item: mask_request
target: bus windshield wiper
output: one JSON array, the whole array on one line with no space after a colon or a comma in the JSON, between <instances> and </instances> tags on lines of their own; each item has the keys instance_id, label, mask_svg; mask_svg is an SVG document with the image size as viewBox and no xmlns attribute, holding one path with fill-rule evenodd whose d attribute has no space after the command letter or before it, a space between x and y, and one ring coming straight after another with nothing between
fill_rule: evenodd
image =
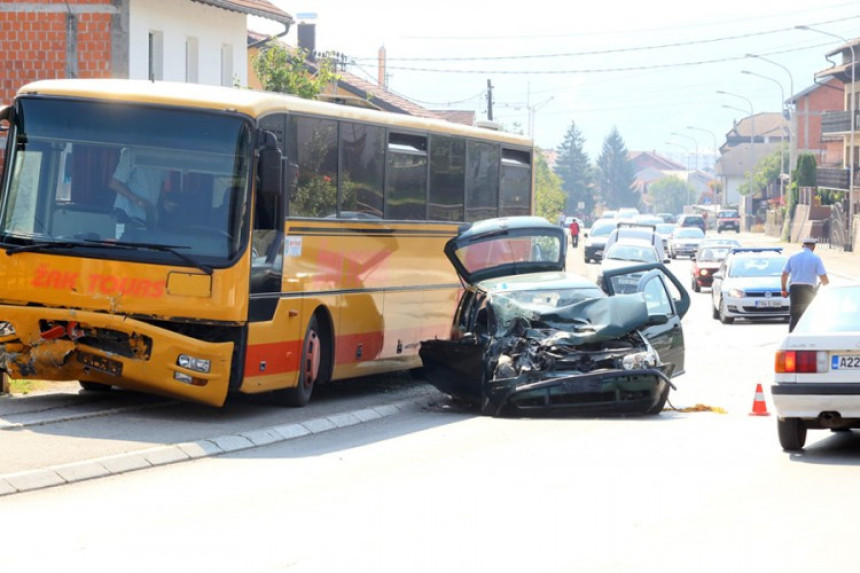
<instances>
[{"instance_id":1,"label":"bus windshield wiper","mask_svg":"<svg viewBox=\"0 0 860 573\"><path fill-rule=\"evenodd\" d=\"M70 241L44 241L40 242L34 242L26 245L8 246L5 251L7 256L9 256L23 252L49 251L55 249L64 249L91 246L85 243Z\"/></svg>"},{"instance_id":2,"label":"bus windshield wiper","mask_svg":"<svg viewBox=\"0 0 860 573\"><path fill-rule=\"evenodd\" d=\"M190 247L179 245L169 245L157 243L145 243L122 241L113 241L107 242L94 240L86 242L101 245L107 245L125 248L139 248L170 253L185 262L199 269L208 275L212 275L214 271L212 267L198 261L192 257L182 252L181 249L186 249Z\"/></svg>"}]
</instances>

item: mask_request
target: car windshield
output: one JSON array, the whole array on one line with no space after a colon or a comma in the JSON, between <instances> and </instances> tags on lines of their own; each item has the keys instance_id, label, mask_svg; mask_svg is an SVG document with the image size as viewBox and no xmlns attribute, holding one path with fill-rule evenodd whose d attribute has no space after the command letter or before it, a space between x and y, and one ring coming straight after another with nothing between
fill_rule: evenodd
<instances>
[{"instance_id":1,"label":"car windshield","mask_svg":"<svg viewBox=\"0 0 860 573\"><path fill-rule=\"evenodd\" d=\"M702 261L722 261L727 255L729 251L729 247L717 247L713 248L702 249L697 256L697 260Z\"/></svg>"},{"instance_id":2,"label":"car windshield","mask_svg":"<svg viewBox=\"0 0 860 573\"><path fill-rule=\"evenodd\" d=\"M855 332L860 331L860 284L856 286L821 289L797 324L793 332L801 333Z\"/></svg>"},{"instance_id":3,"label":"car windshield","mask_svg":"<svg viewBox=\"0 0 860 573\"><path fill-rule=\"evenodd\" d=\"M593 226L589 233L590 236L597 237L608 236L618 225L614 222L608 224L602 224Z\"/></svg>"},{"instance_id":4,"label":"car windshield","mask_svg":"<svg viewBox=\"0 0 860 573\"><path fill-rule=\"evenodd\" d=\"M124 257L137 257L143 260L175 260L177 249L194 260L218 265L238 255L246 219L252 158L251 125L239 115L215 114L159 107L96 104L80 101L25 97L18 100L13 136L15 143L9 156L10 180L0 216L0 241L20 247L61 250L73 244L79 253L106 248L107 243L125 242ZM132 246L137 244L148 246L137 251Z\"/></svg>"},{"instance_id":5,"label":"car windshield","mask_svg":"<svg viewBox=\"0 0 860 573\"><path fill-rule=\"evenodd\" d=\"M632 245L620 243L615 243L608 251L605 256L605 259L609 259L627 261L652 262L659 262L656 253L653 247L645 246Z\"/></svg>"},{"instance_id":6,"label":"car windshield","mask_svg":"<svg viewBox=\"0 0 860 573\"><path fill-rule=\"evenodd\" d=\"M696 228L680 228L675 231L675 237L680 238L701 238L705 236L700 229Z\"/></svg>"},{"instance_id":7,"label":"car windshield","mask_svg":"<svg viewBox=\"0 0 860 573\"><path fill-rule=\"evenodd\" d=\"M729 277L764 277L781 276L786 261L786 257L742 257L731 261L731 266L729 272Z\"/></svg>"}]
</instances>

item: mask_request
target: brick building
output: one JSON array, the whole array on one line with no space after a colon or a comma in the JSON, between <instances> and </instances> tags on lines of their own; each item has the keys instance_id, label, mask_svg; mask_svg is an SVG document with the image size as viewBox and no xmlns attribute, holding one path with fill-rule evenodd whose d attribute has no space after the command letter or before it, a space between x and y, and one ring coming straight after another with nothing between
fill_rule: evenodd
<instances>
[{"instance_id":1,"label":"brick building","mask_svg":"<svg viewBox=\"0 0 860 573\"><path fill-rule=\"evenodd\" d=\"M70 78L118 78L155 79L219 85L247 85L246 37L248 16L256 16L277 22L288 30L293 21L291 16L266 0L41 0L0 3L0 61L4 62L4 71L0 78L0 102L9 102L21 85L39 79Z\"/></svg>"}]
</instances>

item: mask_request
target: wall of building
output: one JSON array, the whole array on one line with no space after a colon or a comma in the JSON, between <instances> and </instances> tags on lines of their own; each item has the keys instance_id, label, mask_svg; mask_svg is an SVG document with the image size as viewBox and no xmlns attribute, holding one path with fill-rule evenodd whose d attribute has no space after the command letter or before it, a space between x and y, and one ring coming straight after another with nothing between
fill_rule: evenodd
<instances>
[{"instance_id":1,"label":"wall of building","mask_svg":"<svg viewBox=\"0 0 860 573\"><path fill-rule=\"evenodd\" d=\"M112 0L45 0L38 2L0 2L0 59L3 63L3 72L0 76L0 102L9 102L21 86L34 80L70 77L109 77L111 73L111 22L120 12Z\"/></svg>"},{"instance_id":2,"label":"wall of building","mask_svg":"<svg viewBox=\"0 0 860 573\"><path fill-rule=\"evenodd\" d=\"M821 120L824 112L844 109L844 93L842 83L832 78L830 81L801 98L796 104L796 154L809 153L814 155L819 165L828 166L841 165L843 151L841 138L822 140L821 133Z\"/></svg>"},{"instance_id":3,"label":"wall of building","mask_svg":"<svg viewBox=\"0 0 860 573\"><path fill-rule=\"evenodd\" d=\"M166 0L130 0L129 31L129 77L137 79L147 79L149 72L149 35L151 31L161 32L163 40L163 79L170 81L186 81L186 46L189 38L197 38L198 65L197 84L222 85L222 48L226 44L232 47L232 78L227 85L233 85L234 81L243 86L247 85L248 78L246 54L247 15L188 1Z\"/></svg>"}]
</instances>

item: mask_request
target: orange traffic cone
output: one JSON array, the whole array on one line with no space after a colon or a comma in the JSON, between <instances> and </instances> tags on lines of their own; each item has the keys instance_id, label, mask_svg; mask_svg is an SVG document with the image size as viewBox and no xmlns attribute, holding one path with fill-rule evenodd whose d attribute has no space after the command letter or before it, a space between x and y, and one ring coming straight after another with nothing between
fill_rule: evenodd
<instances>
[{"instance_id":1,"label":"orange traffic cone","mask_svg":"<svg viewBox=\"0 0 860 573\"><path fill-rule=\"evenodd\" d=\"M767 416L770 414L767 410L766 404L761 383L757 384L753 406L750 415L761 416Z\"/></svg>"}]
</instances>

